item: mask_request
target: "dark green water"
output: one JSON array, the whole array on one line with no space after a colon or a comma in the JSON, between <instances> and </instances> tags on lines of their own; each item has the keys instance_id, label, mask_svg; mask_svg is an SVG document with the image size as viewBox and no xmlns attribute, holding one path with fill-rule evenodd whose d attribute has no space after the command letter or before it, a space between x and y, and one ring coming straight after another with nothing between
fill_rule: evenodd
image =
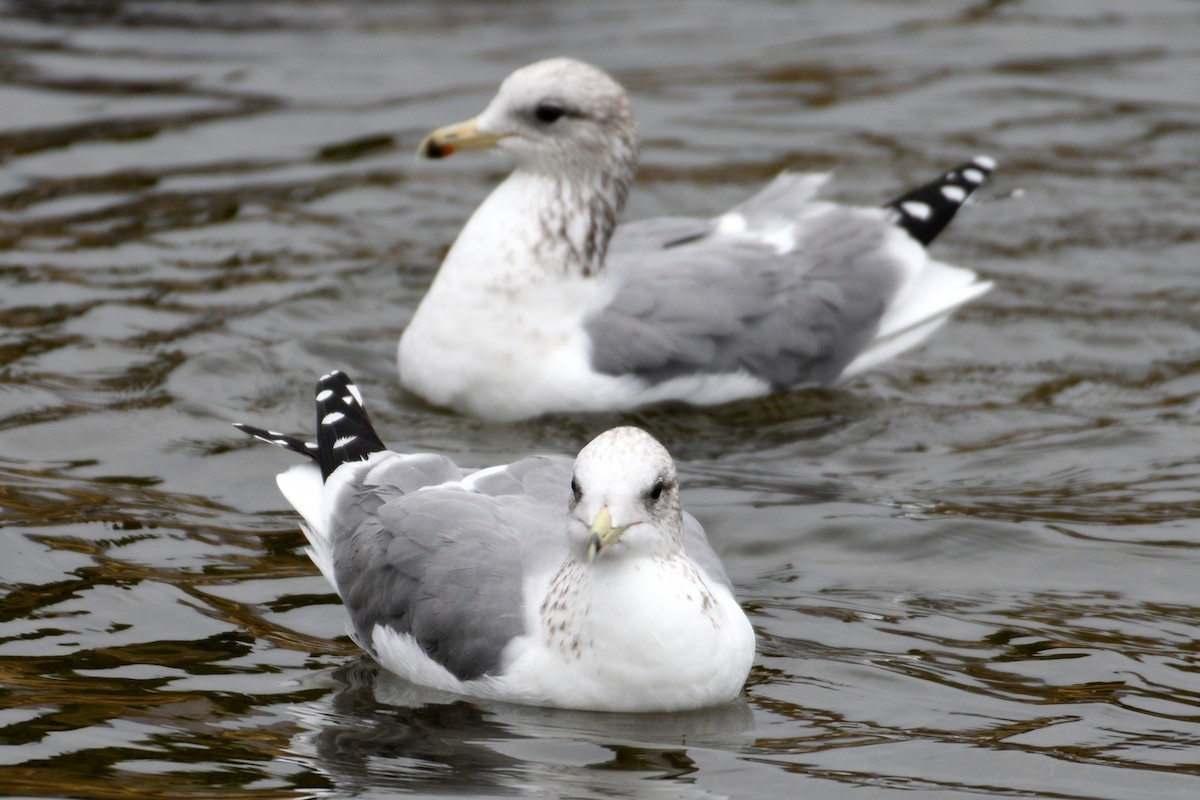
<instances>
[{"instance_id":1,"label":"dark green water","mask_svg":"<svg viewBox=\"0 0 1200 800\"><path fill-rule=\"evenodd\" d=\"M1200 5L1182 0L1063 2L542 2L97 2L0 2L0 795L85 798L470 796L1191 798L1200 794L1200 97ZM609 68L630 89L646 140L643 171L627 216L724 210L785 166L834 171L833 197L872 205L981 151L1000 159L996 180L935 247L938 257L983 271L997 286L917 351L839 389L711 410L657 409L629 417L562 417L498 426L431 410L398 389L394 345L450 240L505 167L483 156L419 163L411 155L424 132L478 111L512 67L561 53ZM380 674L345 637L342 611L300 549L302 538L272 476L294 462L235 434L233 420L307 431L314 377L336 366L356 376L384 438L483 466L534 451L569 452L618 419L650 427L678 456L688 504L719 542L760 641L744 705L688 715L644 718L491 706L427 693Z\"/></svg>"}]
</instances>

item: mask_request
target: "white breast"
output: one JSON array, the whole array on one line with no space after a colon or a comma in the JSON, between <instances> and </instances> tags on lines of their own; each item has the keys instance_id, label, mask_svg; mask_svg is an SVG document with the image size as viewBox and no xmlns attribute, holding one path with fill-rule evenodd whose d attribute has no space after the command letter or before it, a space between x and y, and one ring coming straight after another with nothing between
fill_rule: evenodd
<instances>
[{"instance_id":1,"label":"white breast","mask_svg":"<svg viewBox=\"0 0 1200 800\"><path fill-rule=\"evenodd\" d=\"M677 557L624 565L620 570L575 565L576 574L558 576L561 585L537 595L546 599L527 611L531 633L513 642L506 656L510 661L502 681L513 695L531 691L524 701L557 706L617 711L666 711L700 707L733 700L740 692L754 656L754 632L731 592L704 579L688 559Z\"/></svg>"}]
</instances>

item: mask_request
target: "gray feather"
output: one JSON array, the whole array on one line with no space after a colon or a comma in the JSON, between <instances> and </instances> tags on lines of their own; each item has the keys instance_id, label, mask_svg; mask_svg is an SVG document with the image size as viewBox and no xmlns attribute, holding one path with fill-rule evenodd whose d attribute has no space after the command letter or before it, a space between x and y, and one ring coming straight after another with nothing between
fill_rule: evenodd
<instances>
[{"instance_id":1,"label":"gray feather","mask_svg":"<svg viewBox=\"0 0 1200 800\"><path fill-rule=\"evenodd\" d=\"M696 373L719 374L746 371L778 389L830 383L874 336L889 298L898 286L901 265L884 245L895 229L875 211L837 208L796 231L803 248L780 255L769 245L751 239L712 233L676 246L636 253L627 247L613 247L607 269L620 284L613 301L584 324L592 343L592 362L594 369L610 375L634 374L651 383ZM657 220L627 227L649 229L630 233L642 241L668 238L668 231L654 231Z\"/></svg>"},{"instance_id":2,"label":"gray feather","mask_svg":"<svg viewBox=\"0 0 1200 800\"><path fill-rule=\"evenodd\" d=\"M733 587L720 558L712 548L701 525L692 515L685 511L683 515L684 519L684 547L687 554L711 582L733 591Z\"/></svg>"},{"instance_id":3,"label":"gray feather","mask_svg":"<svg viewBox=\"0 0 1200 800\"><path fill-rule=\"evenodd\" d=\"M476 484L477 493L455 488L429 488L416 492L411 480L417 473L405 464L386 464L371 470L371 476L340 491L334 516L341 524L334 534L335 574L359 641L369 647L373 629L380 624L414 637L425 653L462 681L499 671L505 644L524 632L523 581L526 573L559 564L566 556L565 522L571 461L536 457L520 461Z\"/></svg>"},{"instance_id":4,"label":"gray feather","mask_svg":"<svg viewBox=\"0 0 1200 800\"><path fill-rule=\"evenodd\" d=\"M780 224L786 224L802 218L808 212L820 188L827 182L829 175L825 173L809 173L783 172L777 176L766 186L755 194L732 209L729 213L741 214L747 221L750 227L756 229L768 228Z\"/></svg>"}]
</instances>

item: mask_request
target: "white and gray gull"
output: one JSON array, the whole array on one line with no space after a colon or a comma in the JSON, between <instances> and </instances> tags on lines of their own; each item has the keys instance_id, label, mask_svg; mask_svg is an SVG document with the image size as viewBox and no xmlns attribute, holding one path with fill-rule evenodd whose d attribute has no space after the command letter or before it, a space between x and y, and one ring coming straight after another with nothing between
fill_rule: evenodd
<instances>
[{"instance_id":1,"label":"white and gray gull","mask_svg":"<svg viewBox=\"0 0 1200 800\"><path fill-rule=\"evenodd\" d=\"M576 458L537 456L468 474L443 455L389 452L373 429L358 391L343 372L334 372L317 382L317 441L311 444L280 433L238 424L242 431L312 458L277 476L282 493L301 515L311 558L338 593L351 617L353 636L383 667L416 683L466 695L509 702L604 711L668 711L704 707L729 701L739 696L755 655L754 633L699 522L682 510L676 469L666 449L647 433L631 426L610 429L585 446Z\"/></svg>"},{"instance_id":2,"label":"white and gray gull","mask_svg":"<svg viewBox=\"0 0 1200 800\"><path fill-rule=\"evenodd\" d=\"M991 288L971 271L932 260L924 249L995 166L983 155L878 208L842 206L814 198L827 175L784 173L751 199L712 219L668 217L617 225L637 165L638 134L625 91L604 72L578 61L557 57L521 68L508 77L486 109L473 120L435 130L421 145L420 154L438 159L466 149L493 148L511 157L516 168L475 211L450 249L399 343L398 360L402 385L434 404L486 418L517 419L554 411L620 410L671 399L706 405L835 382L872 367L921 341L954 311Z\"/></svg>"}]
</instances>

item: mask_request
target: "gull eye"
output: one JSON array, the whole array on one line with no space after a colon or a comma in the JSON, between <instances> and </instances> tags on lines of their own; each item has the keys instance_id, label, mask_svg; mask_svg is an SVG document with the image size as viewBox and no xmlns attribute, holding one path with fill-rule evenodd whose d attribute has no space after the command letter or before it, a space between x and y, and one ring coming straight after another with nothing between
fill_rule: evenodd
<instances>
[{"instance_id":1,"label":"gull eye","mask_svg":"<svg viewBox=\"0 0 1200 800\"><path fill-rule=\"evenodd\" d=\"M556 102L550 101L543 101L536 106L534 110L534 115L537 120L544 123L553 123L562 117L566 114L566 110L564 106Z\"/></svg>"},{"instance_id":2,"label":"gull eye","mask_svg":"<svg viewBox=\"0 0 1200 800\"><path fill-rule=\"evenodd\" d=\"M648 494L649 500L656 501L660 499L664 491L665 487L664 481L660 478L655 483Z\"/></svg>"},{"instance_id":3,"label":"gull eye","mask_svg":"<svg viewBox=\"0 0 1200 800\"><path fill-rule=\"evenodd\" d=\"M574 503L578 503L580 501L582 493L578 482L576 478L572 477L570 486L572 493Z\"/></svg>"}]
</instances>

